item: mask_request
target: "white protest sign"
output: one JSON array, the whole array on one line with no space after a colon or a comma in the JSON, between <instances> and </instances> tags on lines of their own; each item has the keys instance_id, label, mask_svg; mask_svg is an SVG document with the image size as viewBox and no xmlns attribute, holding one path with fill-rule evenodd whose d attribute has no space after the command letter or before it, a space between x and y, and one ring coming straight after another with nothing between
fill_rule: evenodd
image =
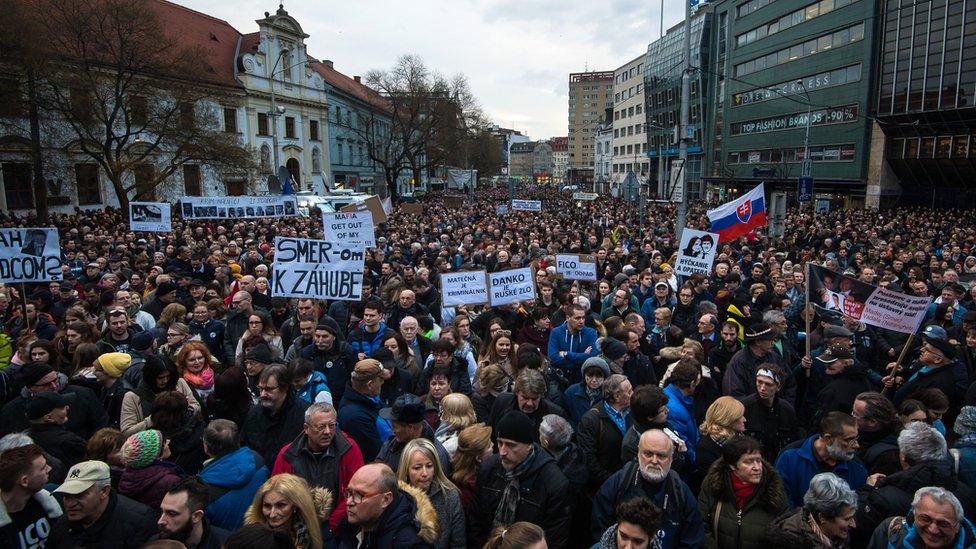
<instances>
[{"instance_id":1,"label":"white protest sign","mask_svg":"<svg viewBox=\"0 0 976 549\"><path fill-rule=\"evenodd\" d=\"M542 202L538 200L531 200L513 199L511 203L513 211L520 211L541 212L542 206Z\"/></svg>"},{"instance_id":2,"label":"white protest sign","mask_svg":"<svg viewBox=\"0 0 976 549\"><path fill-rule=\"evenodd\" d=\"M275 253L272 268L273 285L270 294L275 297L299 297L319 299L350 300L360 300L362 291L365 251L361 245L348 244L288 237L275 237Z\"/></svg>"},{"instance_id":3,"label":"white protest sign","mask_svg":"<svg viewBox=\"0 0 976 549\"><path fill-rule=\"evenodd\" d=\"M598 193L577 192L573 192L573 200L586 201L595 201L598 197Z\"/></svg>"},{"instance_id":4,"label":"white protest sign","mask_svg":"<svg viewBox=\"0 0 976 549\"><path fill-rule=\"evenodd\" d=\"M171 204L162 202L130 202L129 212L130 230L140 232L172 232L171 209Z\"/></svg>"},{"instance_id":5,"label":"white protest sign","mask_svg":"<svg viewBox=\"0 0 976 549\"><path fill-rule=\"evenodd\" d=\"M10 229L0 229L0 282L11 283L49 282L62 280L61 257L58 232L53 228L12 228Z\"/></svg>"},{"instance_id":6,"label":"white protest sign","mask_svg":"<svg viewBox=\"0 0 976 549\"><path fill-rule=\"evenodd\" d=\"M531 268L520 268L489 274L490 304L493 307L535 298L535 287Z\"/></svg>"},{"instance_id":7,"label":"white protest sign","mask_svg":"<svg viewBox=\"0 0 976 549\"><path fill-rule=\"evenodd\" d=\"M597 281L597 273L596 262L592 258L580 255L567 255L557 254L555 258L556 260L556 272L562 274L564 279L568 280Z\"/></svg>"},{"instance_id":8,"label":"white protest sign","mask_svg":"<svg viewBox=\"0 0 976 549\"><path fill-rule=\"evenodd\" d=\"M445 273L441 274L442 296L442 305L445 307L468 304L481 304L489 302L486 272L482 271L469 271Z\"/></svg>"},{"instance_id":9,"label":"white protest sign","mask_svg":"<svg viewBox=\"0 0 976 549\"><path fill-rule=\"evenodd\" d=\"M674 267L675 273L685 276L690 276L694 274L710 275L717 251L716 245L719 241L719 234L691 229L683 229L676 263Z\"/></svg>"},{"instance_id":10,"label":"white protest sign","mask_svg":"<svg viewBox=\"0 0 976 549\"><path fill-rule=\"evenodd\" d=\"M892 291L888 289L879 287L867 300L860 320L865 323L904 333L913 333L917 331L926 317L927 311L932 300L928 297L913 296Z\"/></svg>"},{"instance_id":11,"label":"white protest sign","mask_svg":"<svg viewBox=\"0 0 976 549\"><path fill-rule=\"evenodd\" d=\"M375 238L372 213L368 210L359 212L337 212L333 213L323 212L322 217L324 233L326 241L348 244L360 244L366 247L375 247Z\"/></svg>"},{"instance_id":12,"label":"white protest sign","mask_svg":"<svg viewBox=\"0 0 976 549\"><path fill-rule=\"evenodd\" d=\"M268 196L182 197L181 202L181 212L183 219L221 219L244 218L264 218L294 216L299 215L296 196L270 195Z\"/></svg>"}]
</instances>

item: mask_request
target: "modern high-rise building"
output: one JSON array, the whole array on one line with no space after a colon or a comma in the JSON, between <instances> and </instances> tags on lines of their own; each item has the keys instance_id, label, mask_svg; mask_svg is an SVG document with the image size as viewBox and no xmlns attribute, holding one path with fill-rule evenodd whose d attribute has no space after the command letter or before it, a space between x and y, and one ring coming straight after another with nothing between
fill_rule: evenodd
<instances>
[{"instance_id":1,"label":"modern high-rise building","mask_svg":"<svg viewBox=\"0 0 976 549\"><path fill-rule=\"evenodd\" d=\"M649 160L647 156L647 137L645 133L646 120L644 109L644 64L647 54L643 54L614 70L613 121L612 180L616 185L623 181L629 171L633 171L643 182L648 176Z\"/></svg>"},{"instance_id":2,"label":"modern high-rise building","mask_svg":"<svg viewBox=\"0 0 976 549\"><path fill-rule=\"evenodd\" d=\"M570 168L578 170L592 170L594 161L593 138L596 128L601 121L606 109L613 107L613 93L614 71L601 71L596 72L570 73L569 79L568 122L568 144Z\"/></svg>"},{"instance_id":3,"label":"modern high-rise building","mask_svg":"<svg viewBox=\"0 0 976 549\"><path fill-rule=\"evenodd\" d=\"M884 206L894 204L942 205L956 207L976 207L976 110L976 3L962 0L933 0L917 4L912 0L886 0L879 3L878 36L879 49L876 112L878 125L874 126L868 202L871 206Z\"/></svg>"}]
</instances>

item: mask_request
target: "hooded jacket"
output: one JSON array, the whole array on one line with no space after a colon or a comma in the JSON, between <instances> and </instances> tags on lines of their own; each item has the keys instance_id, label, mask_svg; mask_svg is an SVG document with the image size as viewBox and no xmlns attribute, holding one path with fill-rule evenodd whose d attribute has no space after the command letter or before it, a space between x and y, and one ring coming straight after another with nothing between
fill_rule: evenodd
<instances>
[{"instance_id":1,"label":"hooded jacket","mask_svg":"<svg viewBox=\"0 0 976 549\"><path fill-rule=\"evenodd\" d=\"M271 475L289 473L300 476L313 486L320 486L328 489L335 494L344 494L351 476L365 463L357 443L340 430L326 451L316 455L307 448L308 439L304 432L279 452ZM340 523L346 516L346 498L339 498L328 519L329 529L334 532Z\"/></svg>"},{"instance_id":2,"label":"hooded jacket","mask_svg":"<svg viewBox=\"0 0 976 549\"><path fill-rule=\"evenodd\" d=\"M564 322L552 330L549 339L547 354L551 365L563 371L571 381L578 381L579 370L585 360L599 354L597 343L597 333L595 329L585 326L576 334L569 334L568 325ZM559 356L562 351L566 352L566 356ZM589 348L589 353L585 350Z\"/></svg>"},{"instance_id":3,"label":"hooded jacket","mask_svg":"<svg viewBox=\"0 0 976 549\"><path fill-rule=\"evenodd\" d=\"M723 549L730 548L740 549L765 547L767 527L770 522L787 510L787 502L780 479L770 464L763 460L763 476L752 497L748 499L742 509L738 509L730 477L731 471L722 459L713 463L704 479L698 500L705 529L705 547ZM716 521L719 500L722 505ZM713 530L717 523L718 531Z\"/></svg>"},{"instance_id":4,"label":"hooded jacket","mask_svg":"<svg viewBox=\"0 0 976 549\"><path fill-rule=\"evenodd\" d=\"M358 538L360 531L359 527L351 524L345 518L340 525L338 533L338 549L418 549L433 548L437 538L438 524L437 512L427 496L419 490L400 481L399 489L394 495L394 499L380 517L375 528L368 532L363 532L362 543Z\"/></svg>"},{"instance_id":5,"label":"hooded jacket","mask_svg":"<svg viewBox=\"0 0 976 549\"><path fill-rule=\"evenodd\" d=\"M374 461L382 445L382 441L376 423L378 416L380 405L351 387L348 387L338 407L338 422L344 432L359 445L365 463Z\"/></svg>"},{"instance_id":6,"label":"hooded jacket","mask_svg":"<svg viewBox=\"0 0 976 549\"><path fill-rule=\"evenodd\" d=\"M241 526L244 515L259 488L269 477L268 469L259 454L248 447L244 447L208 462L198 476L209 488L210 502L206 508L206 515L213 525L229 531L235 531Z\"/></svg>"},{"instance_id":7,"label":"hooded jacket","mask_svg":"<svg viewBox=\"0 0 976 549\"><path fill-rule=\"evenodd\" d=\"M154 509L158 509L161 502L167 490L182 478L183 472L175 463L158 460L147 467L139 469L126 468L122 473L119 483L119 493L129 497Z\"/></svg>"},{"instance_id":8,"label":"hooded jacket","mask_svg":"<svg viewBox=\"0 0 976 549\"><path fill-rule=\"evenodd\" d=\"M873 533L874 527L887 517L904 515L910 507L915 493L919 488L930 486L942 487L952 492L960 501L968 517L976 515L976 503L972 489L957 480L953 472L951 459L920 462L878 481L874 487L864 486L858 492L858 511L855 517L857 524L854 540L862 543L867 541Z\"/></svg>"},{"instance_id":9,"label":"hooded jacket","mask_svg":"<svg viewBox=\"0 0 976 549\"><path fill-rule=\"evenodd\" d=\"M48 524L42 526L38 520L33 527L40 535L43 528L45 534L49 535L50 528L63 513L61 507L55 498L46 490L41 489L32 496L34 501L39 504ZM0 546L10 548L21 547L20 530L19 532L2 499L0 502ZM46 537L42 539L38 535L36 541L43 542ZM31 539L27 543L33 543Z\"/></svg>"},{"instance_id":10,"label":"hooded jacket","mask_svg":"<svg viewBox=\"0 0 976 549\"><path fill-rule=\"evenodd\" d=\"M535 443L533 461L519 478L519 497L514 520L531 522L543 528L549 546L557 549L568 546L568 535L570 523L571 493L569 483L552 456L539 445ZM507 484L504 467L497 453L483 460L479 471L476 491L468 509L468 547L482 547L492 528L495 515Z\"/></svg>"},{"instance_id":11,"label":"hooded jacket","mask_svg":"<svg viewBox=\"0 0 976 549\"><path fill-rule=\"evenodd\" d=\"M358 326L351 331L347 339L350 346L354 351L354 354L363 353L368 357L372 355L374 351L380 348L384 339L395 332L387 326L386 322L380 321L377 331L374 333L367 332L364 325Z\"/></svg>"}]
</instances>

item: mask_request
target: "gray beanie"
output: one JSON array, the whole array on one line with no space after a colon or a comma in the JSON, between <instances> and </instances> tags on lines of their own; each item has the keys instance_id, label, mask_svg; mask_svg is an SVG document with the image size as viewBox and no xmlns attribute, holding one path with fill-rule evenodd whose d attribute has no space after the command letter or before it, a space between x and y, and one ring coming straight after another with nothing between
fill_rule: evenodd
<instances>
[{"instance_id":1,"label":"gray beanie","mask_svg":"<svg viewBox=\"0 0 976 549\"><path fill-rule=\"evenodd\" d=\"M976 406L964 406L957 417L953 429L958 435L963 436L976 433Z\"/></svg>"},{"instance_id":2,"label":"gray beanie","mask_svg":"<svg viewBox=\"0 0 976 549\"><path fill-rule=\"evenodd\" d=\"M581 367L581 375L584 376L587 369L596 367L603 371L604 377L608 378L611 374L609 366L606 360L598 356L594 356L585 360Z\"/></svg>"}]
</instances>

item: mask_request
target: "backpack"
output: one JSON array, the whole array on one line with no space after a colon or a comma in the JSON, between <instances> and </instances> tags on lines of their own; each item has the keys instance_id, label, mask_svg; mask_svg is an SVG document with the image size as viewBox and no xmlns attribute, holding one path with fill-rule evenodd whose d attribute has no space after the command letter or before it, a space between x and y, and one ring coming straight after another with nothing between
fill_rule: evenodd
<instances>
[{"instance_id":1,"label":"backpack","mask_svg":"<svg viewBox=\"0 0 976 549\"><path fill-rule=\"evenodd\" d=\"M619 503L629 487L639 482L639 471L637 457L624 465L620 479L620 481L617 485L614 501ZM685 494L679 483L680 479L675 471L671 470L665 480L673 488L669 490L665 489L667 494L673 494L674 498L674 503L679 511L685 506ZM667 510L668 502L666 497L663 511Z\"/></svg>"}]
</instances>

